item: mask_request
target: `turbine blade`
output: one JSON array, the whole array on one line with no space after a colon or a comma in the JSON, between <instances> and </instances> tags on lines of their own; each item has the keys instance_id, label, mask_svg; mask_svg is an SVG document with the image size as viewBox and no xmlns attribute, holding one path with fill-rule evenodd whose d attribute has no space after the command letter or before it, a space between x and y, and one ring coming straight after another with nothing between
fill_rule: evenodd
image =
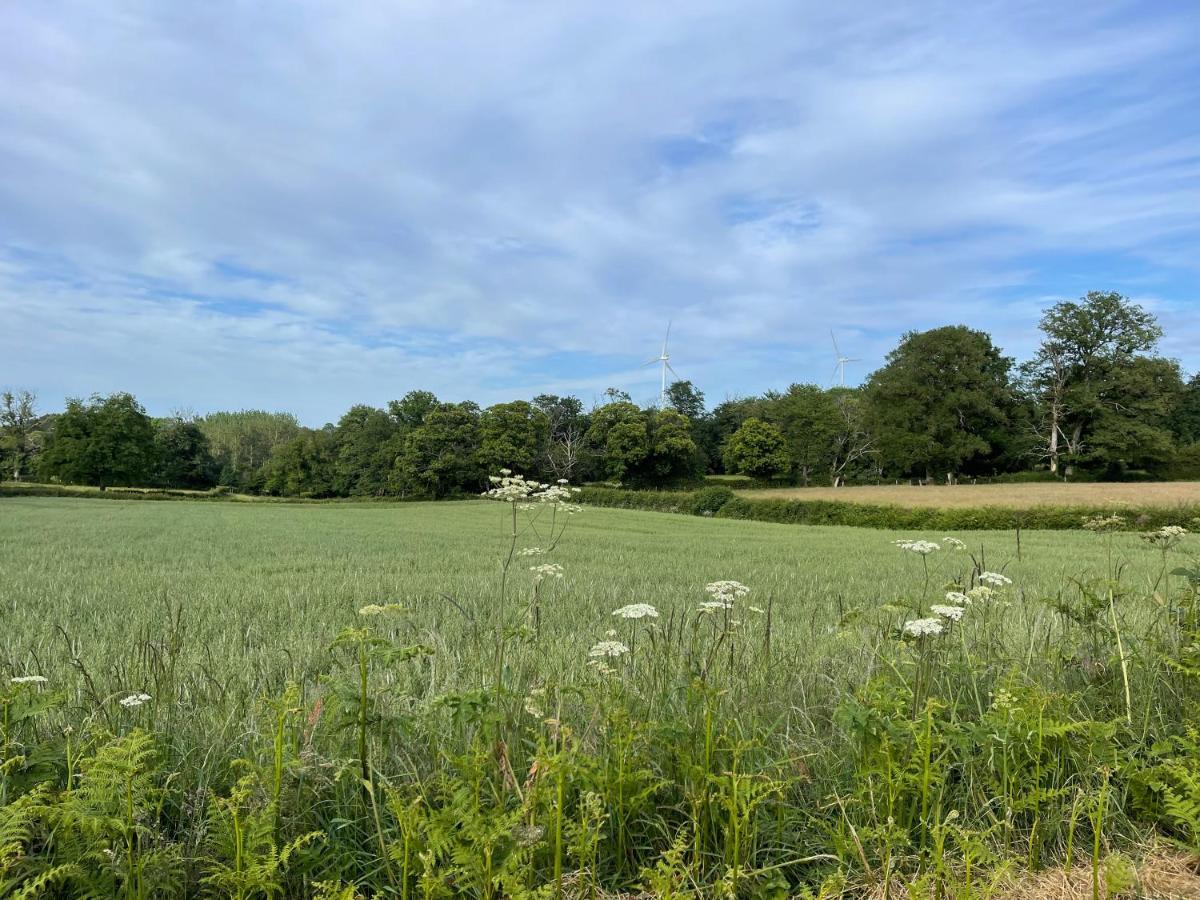
<instances>
[{"instance_id":1,"label":"turbine blade","mask_svg":"<svg viewBox=\"0 0 1200 900\"><path fill-rule=\"evenodd\" d=\"M841 357L840 349L839 348L833 331L831 328L830 333L831 339L835 348L835 353L837 357Z\"/></svg>"},{"instance_id":2,"label":"turbine blade","mask_svg":"<svg viewBox=\"0 0 1200 900\"><path fill-rule=\"evenodd\" d=\"M679 380L682 381L682 379L669 363L666 363L667 370Z\"/></svg>"},{"instance_id":3,"label":"turbine blade","mask_svg":"<svg viewBox=\"0 0 1200 900\"><path fill-rule=\"evenodd\" d=\"M656 357L647 362L642 364L640 367L645 367L659 363L661 361L661 357Z\"/></svg>"},{"instance_id":4,"label":"turbine blade","mask_svg":"<svg viewBox=\"0 0 1200 900\"><path fill-rule=\"evenodd\" d=\"M672 324L672 320L669 320L664 340L663 351L664 357L667 353L667 349L669 341L669 337Z\"/></svg>"}]
</instances>

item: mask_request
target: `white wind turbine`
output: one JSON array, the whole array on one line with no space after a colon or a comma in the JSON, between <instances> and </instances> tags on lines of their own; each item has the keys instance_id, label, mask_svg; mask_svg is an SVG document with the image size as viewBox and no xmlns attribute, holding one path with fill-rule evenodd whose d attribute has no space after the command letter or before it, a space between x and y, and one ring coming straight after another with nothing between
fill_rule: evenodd
<instances>
[{"instance_id":1,"label":"white wind turbine","mask_svg":"<svg viewBox=\"0 0 1200 900\"><path fill-rule=\"evenodd\" d=\"M833 375L838 377L840 387L845 387L845 364L851 362L862 361L858 358L854 358L843 356L838 346L836 339L832 330L830 332L835 352L836 363L833 371Z\"/></svg>"},{"instance_id":2,"label":"white wind turbine","mask_svg":"<svg viewBox=\"0 0 1200 900\"><path fill-rule=\"evenodd\" d=\"M659 356L642 365L649 366L657 363L661 364L661 375L660 404L665 408L667 404L667 374L669 370L674 377L681 380L680 377L670 365L669 361L670 357L668 347L671 324L669 320L661 352Z\"/></svg>"}]
</instances>

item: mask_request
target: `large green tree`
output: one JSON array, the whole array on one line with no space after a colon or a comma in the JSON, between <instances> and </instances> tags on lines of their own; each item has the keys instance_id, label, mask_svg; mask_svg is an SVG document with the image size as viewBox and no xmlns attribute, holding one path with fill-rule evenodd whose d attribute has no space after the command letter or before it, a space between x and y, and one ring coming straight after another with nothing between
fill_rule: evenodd
<instances>
[{"instance_id":1,"label":"large green tree","mask_svg":"<svg viewBox=\"0 0 1200 900\"><path fill-rule=\"evenodd\" d=\"M209 488L218 482L219 468L212 454L208 439L195 421L178 416L155 422L155 483L164 486L197 489Z\"/></svg>"},{"instance_id":2,"label":"large green tree","mask_svg":"<svg viewBox=\"0 0 1200 900\"><path fill-rule=\"evenodd\" d=\"M898 347L888 355L886 365L871 376L867 387L874 429L885 464L899 473L930 476L934 473L952 475L965 469L985 467L999 437L1008 426L1015 399L1010 380L1011 360L1000 353L986 333L961 326L947 326L926 331L905 333Z\"/></svg>"},{"instance_id":3,"label":"large green tree","mask_svg":"<svg viewBox=\"0 0 1200 900\"><path fill-rule=\"evenodd\" d=\"M787 452L785 437L775 425L756 418L749 418L732 434L725 444L723 456L726 471L758 478L772 478L786 473L793 463Z\"/></svg>"},{"instance_id":4,"label":"large green tree","mask_svg":"<svg viewBox=\"0 0 1200 900\"><path fill-rule=\"evenodd\" d=\"M198 425L208 439L212 454L219 468L219 483L243 490L256 490L262 487L262 469L276 448L300 435L301 428L295 416L289 413L253 410L210 413L198 421Z\"/></svg>"},{"instance_id":5,"label":"large green tree","mask_svg":"<svg viewBox=\"0 0 1200 900\"><path fill-rule=\"evenodd\" d=\"M116 393L106 397L95 395L87 401L69 398L65 411L57 417L39 464L41 477L69 483L97 485L101 487L145 485L152 481L156 459L155 428L153 422L133 396L127 393Z\"/></svg>"},{"instance_id":6,"label":"large green tree","mask_svg":"<svg viewBox=\"0 0 1200 900\"><path fill-rule=\"evenodd\" d=\"M478 461L480 411L475 403L440 404L425 414L421 425L405 434L403 448L393 468L393 479L402 494L438 498L482 489L486 476Z\"/></svg>"},{"instance_id":7,"label":"large green tree","mask_svg":"<svg viewBox=\"0 0 1200 900\"><path fill-rule=\"evenodd\" d=\"M1147 380L1148 371L1136 361L1152 353L1162 333L1152 314L1118 293L1092 291L1078 301L1061 301L1046 311L1040 322L1043 339L1034 358L1022 367L1023 387L1036 411L1040 454L1052 472L1058 472L1062 461L1103 469L1124 462L1131 437L1138 433L1157 447L1169 436L1157 432L1168 428L1158 415L1141 422L1133 421L1147 412L1140 404L1128 405L1136 389L1176 390L1158 377Z\"/></svg>"},{"instance_id":8,"label":"large green tree","mask_svg":"<svg viewBox=\"0 0 1200 900\"><path fill-rule=\"evenodd\" d=\"M527 401L519 401L497 404L486 409L480 416L478 462L484 472L495 475L502 467L535 478L545 461L550 427L549 419L543 411Z\"/></svg>"},{"instance_id":9,"label":"large green tree","mask_svg":"<svg viewBox=\"0 0 1200 900\"><path fill-rule=\"evenodd\" d=\"M833 392L812 384L792 384L787 391L768 400L764 413L768 421L777 427L785 440L787 454L802 483L807 487L814 472L831 472L837 439L843 426L843 419Z\"/></svg>"},{"instance_id":10,"label":"large green tree","mask_svg":"<svg viewBox=\"0 0 1200 900\"><path fill-rule=\"evenodd\" d=\"M340 496L377 496L387 493L392 469L401 447L396 437L400 427L393 416L382 410L366 405L356 405L346 412L337 423L333 433L334 454L333 471L333 492Z\"/></svg>"},{"instance_id":11,"label":"large green tree","mask_svg":"<svg viewBox=\"0 0 1200 900\"><path fill-rule=\"evenodd\" d=\"M333 430L328 427L317 431L305 429L297 436L275 448L263 469L263 490L268 494L314 498L333 497L335 475Z\"/></svg>"},{"instance_id":12,"label":"large green tree","mask_svg":"<svg viewBox=\"0 0 1200 900\"><path fill-rule=\"evenodd\" d=\"M43 436L44 417L38 414L36 408L37 398L33 392L26 390L17 392L5 391L0 396L0 465L5 473L9 473L14 481L19 480L31 469L34 456L40 450Z\"/></svg>"}]
</instances>

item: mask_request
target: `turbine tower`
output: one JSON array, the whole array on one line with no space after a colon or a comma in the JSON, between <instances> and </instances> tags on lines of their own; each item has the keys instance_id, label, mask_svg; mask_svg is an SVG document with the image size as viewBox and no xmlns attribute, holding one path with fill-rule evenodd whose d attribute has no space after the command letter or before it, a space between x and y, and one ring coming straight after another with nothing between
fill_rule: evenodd
<instances>
[{"instance_id":1,"label":"turbine tower","mask_svg":"<svg viewBox=\"0 0 1200 900\"><path fill-rule=\"evenodd\" d=\"M836 363L832 374L837 377L841 387L845 387L845 364L851 362L862 361L858 358L854 358L843 356L838 346L836 339L831 329L830 333L835 351L835 355Z\"/></svg>"},{"instance_id":2,"label":"turbine tower","mask_svg":"<svg viewBox=\"0 0 1200 900\"><path fill-rule=\"evenodd\" d=\"M667 404L667 374L668 370L679 380L679 376L670 365L669 347L669 338L671 326L671 322L669 321L661 352L659 356L642 365L649 366L657 363L661 365L660 406L665 408Z\"/></svg>"}]
</instances>

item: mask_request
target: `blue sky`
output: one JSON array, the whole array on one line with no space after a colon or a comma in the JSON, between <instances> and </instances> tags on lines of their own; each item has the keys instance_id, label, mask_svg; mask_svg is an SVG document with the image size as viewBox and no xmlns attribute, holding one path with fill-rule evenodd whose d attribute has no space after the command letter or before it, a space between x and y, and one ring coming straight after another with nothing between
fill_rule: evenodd
<instances>
[{"instance_id":1,"label":"blue sky","mask_svg":"<svg viewBox=\"0 0 1200 900\"><path fill-rule=\"evenodd\" d=\"M1029 354L1042 307L1090 289L1118 289L1155 311L1168 334L1162 349L1191 372L1200 367L1200 10L1190 3L850 2L473 3L452 1L389 3L10 0L0 6L0 386L36 388L48 407L68 396L129 389L153 412L251 407L290 410L315 426L359 402L381 404L415 387L486 403L553 391L594 399L612 384L647 402L657 395L657 370L639 365L654 356L671 319L673 367L716 401L800 381L830 383L835 329L856 381L878 366L904 330L961 323L988 330L1011 356Z\"/></svg>"}]
</instances>

